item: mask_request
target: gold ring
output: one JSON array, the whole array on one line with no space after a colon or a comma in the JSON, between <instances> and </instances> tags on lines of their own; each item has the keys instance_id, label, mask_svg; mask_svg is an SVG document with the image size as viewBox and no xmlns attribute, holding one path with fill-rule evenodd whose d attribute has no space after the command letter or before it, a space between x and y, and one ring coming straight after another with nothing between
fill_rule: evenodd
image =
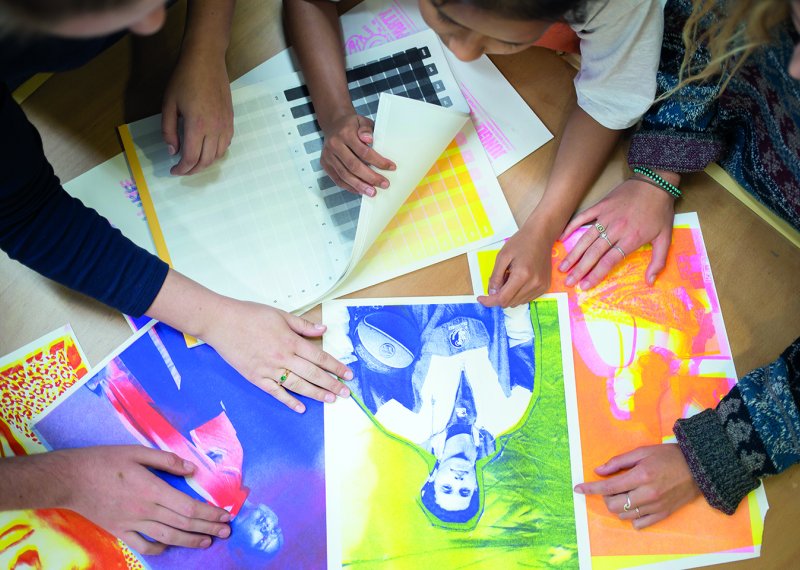
<instances>
[{"instance_id":1,"label":"gold ring","mask_svg":"<svg viewBox=\"0 0 800 570\"><path fill-rule=\"evenodd\" d=\"M613 247L613 243L610 240L606 232L604 232L600 234L600 237L604 239L609 245L611 247Z\"/></svg>"},{"instance_id":2,"label":"gold ring","mask_svg":"<svg viewBox=\"0 0 800 570\"><path fill-rule=\"evenodd\" d=\"M627 498L626 502L623 506L623 511L628 512L631 508L632 505L631 500L629 493L626 493L626 498Z\"/></svg>"},{"instance_id":3,"label":"gold ring","mask_svg":"<svg viewBox=\"0 0 800 570\"><path fill-rule=\"evenodd\" d=\"M639 507L637 507L634 509L637 515L637 518L641 518L642 515L641 515Z\"/></svg>"},{"instance_id":4,"label":"gold ring","mask_svg":"<svg viewBox=\"0 0 800 570\"><path fill-rule=\"evenodd\" d=\"M280 376L279 380L279 384L281 385L286 381L288 377L291 372L288 368L284 368L284 373Z\"/></svg>"},{"instance_id":5,"label":"gold ring","mask_svg":"<svg viewBox=\"0 0 800 570\"><path fill-rule=\"evenodd\" d=\"M615 249L621 253L624 259L626 256L626 254L622 248L618 246L613 246L613 249Z\"/></svg>"},{"instance_id":6,"label":"gold ring","mask_svg":"<svg viewBox=\"0 0 800 570\"><path fill-rule=\"evenodd\" d=\"M599 234L603 234L604 233L606 229L601 223L597 222L594 225L595 229L597 230Z\"/></svg>"}]
</instances>

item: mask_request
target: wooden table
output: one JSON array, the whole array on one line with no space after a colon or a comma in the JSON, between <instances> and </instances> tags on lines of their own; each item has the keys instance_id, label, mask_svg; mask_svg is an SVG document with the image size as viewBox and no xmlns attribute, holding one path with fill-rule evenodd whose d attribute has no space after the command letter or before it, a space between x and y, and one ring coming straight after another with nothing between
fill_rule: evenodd
<instances>
[{"instance_id":1,"label":"wooden table","mask_svg":"<svg viewBox=\"0 0 800 570\"><path fill-rule=\"evenodd\" d=\"M800 252L705 174L688 175L682 185L686 195L677 205L678 212L698 212L737 368L740 374L774 359L800 332L800 297L795 290L800 280ZM152 38L126 38L82 68L53 76L22 105L43 136L46 153L62 181L68 181L122 151L115 129L117 125L160 112L161 92L179 47L184 9L183 2L172 8L164 30ZM96 363L128 337L130 330L120 314L50 281L0 254L0 354L6 354L69 321L91 362ZM499 178L518 223L522 223L541 198L560 135L575 98L572 83L574 70L557 54L534 47L521 54L492 58L498 67L554 134L556 138ZM771 507L767 516L762 557L723 568L792 568L800 551L796 528L800 515L800 467L796 467L765 483ZM280 19L280 1L239 0L227 67L232 81L285 47ZM465 255L354 294L360 297L472 294ZM595 202L627 175L623 143L583 205ZM307 316L319 320L320 312L317 307Z\"/></svg>"}]
</instances>

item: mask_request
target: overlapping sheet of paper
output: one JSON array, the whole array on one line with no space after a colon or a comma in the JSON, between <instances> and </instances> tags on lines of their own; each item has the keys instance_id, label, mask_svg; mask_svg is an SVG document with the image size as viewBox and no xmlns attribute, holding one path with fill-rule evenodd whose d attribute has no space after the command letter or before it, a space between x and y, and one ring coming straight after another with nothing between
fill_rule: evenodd
<instances>
[{"instance_id":1,"label":"overlapping sheet of paper","mask_svg":"<svg viewBox=\"0 0 800 570\"><path fill-rule=\"evenodd\" d=\"M361 226L359 199L333 186L319 168L320 137L305 90L294 76L233 90L236 135L227 155L206 172L187 178L171 177L167 171L175 159L168 156L161 140L159 118L153 117L122 128L123 140L159 254L177 269L220 293L270 304L291 311L303 310L336 290L340 295L429 265L512 233L517 228L472 125L468 123L460 133L468 108L451 76L435 34L427 32L348 59L348 65L372 71L367 82L354 71L350 89L360 113L371 114L377 109L377 88L440 103L423 117L416 101L396 101L377 125L376 144L396 161L398 181L380 198L397 211L385 232L358 230L369 236L379 236L373 244L356 242L356 227ZM355 275L341 286L338 282L354 269Z\"/></svg>"},{"instance_id":2,"label":"overlapping sheet of paper","mask_svg":"<svg viewBox=\"0 0 800 570\"><path fill-rule=\"evenodd\" d=\"M0 358L0 459L44 452L48 448L32 428L35 417L88 375L89 365L70 326L66 325ZM8 568L35 567L142 569L140 562L130 549L114 537L74 512L61 509L38 509L34 510L13 510L0 512L0 564Z\"/></svg>"},{"instance_id":3,"label":"overlapping sheet of paper","mask_svg":"<svg viewBox=\"0 0 800 570\"><path fill-rule=\"evenodd\" d=\"M509 310L483 308L471 297L326 300L321 309L328 330L324 338L324 349L349 364L354 371L353 398L325 406L325 442L328 519L329 568L359 566L387 569L553 567L577 567L576 519L586 521L584 497L573 497L571 481L581 473L579 445L571 446L567 418L576 413L566 298L560 294ZM464 450L454 454L452 444L460 440Z\"/></svg>"},{"instance_id":4,"label":"overlapping sheet of paper","mask_svg":"<svg viewBox=\"0 0 800 570\"><path fill-rule=\"evenodd\" d=\"M74 448L101 445L143 445L167 451L193 462L196 467L192 477L184 478L157 472L166 482L195 499L210 502L235 514L228 539L216 539L208 549L171 547L158 556L142 556L142 569L206 568L237 570L243 568L325 568L326 560L324 465L322 461L322 404L310 401L305 413L299 415L238 374L208 345L188 349L181 333L161 323L144 327L62 395L33 421L36 433L51 449ZM101 562L95 568L118 568ZM65 555L56 549L50 552L54 555Z\"/></svg>"},{"instance_id":5,"label":"overlapping sheet of paper","mask_svg":"<svg viewBox=\"0 0 800 570\"><path fill-rule=\"evenodd\" d=\"M583 480L597 480L592 469L616 455L639 446L674 442L672 427L675 420L715 406L734 384L737 378L708 259L696 214L676 215L672 244L666 266L652 287L643 280L650 257L649 246L632 253L598 286L586 292L564 286L565 275L556 268L584 231L596 231L592 228L577 231L564 243L556 243L553 256L553 292L567 292L569 302L583 473ZM768 507L763 486L750 494L731 518L714 509L700 497L659 524L639 531L609 512L599 497L588 497L588 527L578 529L586 538L591 550L582 553L582 568L610 569L646 566L656 568L686 568L756 557L760 552L764 518ZM468 254L475 292L484 292L500 245Z\"/></svg>"},{"instance_id":6,"label":"overlapping sheet of paper","mask_svg":"<svg viewBox=\"0 0 800 570\"><path fill-rule=\"evenodd\" d=\"M461 62L446 49L445 55L461 90L470 107L471 118L496 175L500 175L513 165L552 139L552 135L533 111L514 89L485 54L473 62ZM352 54L396 41L430 29L420 14L417 0L364 0L340 17L346 53ZM268 79L295 70L295 64L291 56L291 50L286 49L233 82L234 87Z\"/></svg>"}]
</instances>

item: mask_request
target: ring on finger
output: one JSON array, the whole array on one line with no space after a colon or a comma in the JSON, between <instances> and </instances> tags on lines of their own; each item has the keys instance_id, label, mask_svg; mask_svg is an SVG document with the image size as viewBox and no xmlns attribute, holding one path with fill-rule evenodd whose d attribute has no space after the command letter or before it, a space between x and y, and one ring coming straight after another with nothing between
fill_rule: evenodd
<instances>
[{"instance_id":1,"label":"ring on finger","mask_svg":"<svg viewBox=\"0 0 800 570\"><path fill-rule=\"evenodd\" d=\"M629 493L625 493L626 497L626 502L623 506L623 512L627 512L631 509L632 505L630 495Z\"/></svg>"},{"instance_id":2,"label":"ring on finger","mask_svg":"<svg viewBox=\"0 0 800 570\"><path fill-rule=\"evenodd\" d=\"M612 247L616 250L623 255L623 260L626 256L626 254L625 252L620 246L616 245Z\"/></svg>"},{"instance_id":3,"label":"ring on finger","mask_svg":"<svg viewBox=\"0 0 800 570\"><path fill-rule=\"evenodd\" d=\"M639 507L635 507L635 511L637 516L637 518L641 518L642 514L641 515L640 509Z\"/></svg>"},{"instance_id":4,"label":"ring on finger","mask_svg":"<svg viewBox=\"0 0 800 570\"><path fill-rule=\"evenodd\" d=\"M604 239L609 245L610 247L614 247L613 243L611 241L608 236L606 232L602 232L600 235L600 237Z\"/></svg>"},{"instance_id":5,"label":"ring on finger","mask_svg":"<svg viewBox=\"0 0 800 570\"><path fill-rule=\"evenodd\" d=\"M598 222L597 221L594 225L595 228L598 232L601 235L605 233L606 229L604 225Z\"/></svg>"},{"instance_id":6,"label":"ring on finger","mask_svg":"<svg viewBox=\"0 0 800 570\"><path fill-rule=\"evenodd\" d=\"M285 383L288 378L289 374L291 374L291 371L287 368L283 368L283 372L279 378L278 384L282 385Z\"/></svg>"}]
</instances>

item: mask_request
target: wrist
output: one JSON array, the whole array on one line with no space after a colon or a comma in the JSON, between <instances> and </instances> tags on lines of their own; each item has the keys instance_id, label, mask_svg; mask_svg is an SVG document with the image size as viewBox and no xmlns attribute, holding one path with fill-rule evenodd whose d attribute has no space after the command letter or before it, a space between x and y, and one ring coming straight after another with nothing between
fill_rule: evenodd
<instances>
[{"instance_id":1,"label":"wrist","mask_svg":"<svg viewBox=\"0 0 800 570\"><path fill-rule=\"evenodd\" d=\"M653 168L652 170L671 184L675 186L679 186L681 181L681 177L680 173L665 170L657 169Z\"/></svg>"},{"instance_id":2,"label":"wrist","mask_svg":"<svg viewBox=\"0 0 800 570\"><path fill-rule=\"evenodd\" d=\"M569 216L562 215L561 210L551 211L539 204L531 213L525 221L520 229L521 232L531 235L535 239L547 242L553 244L560 236L566 226Z\"/></svg>"},{"instance_id":3,"label":"wrist","mask_svg":"<svg viewBox=\"0 0 800 570\"><path fill-rule=\"evenodd\" d=\"M338 124L348 118L357 116L355 109L351 103L348 101L344 103L328 106L323 105L315 106L317 113L317 119L321 129L325 135Z\"/></svg>"}]
</instances>

